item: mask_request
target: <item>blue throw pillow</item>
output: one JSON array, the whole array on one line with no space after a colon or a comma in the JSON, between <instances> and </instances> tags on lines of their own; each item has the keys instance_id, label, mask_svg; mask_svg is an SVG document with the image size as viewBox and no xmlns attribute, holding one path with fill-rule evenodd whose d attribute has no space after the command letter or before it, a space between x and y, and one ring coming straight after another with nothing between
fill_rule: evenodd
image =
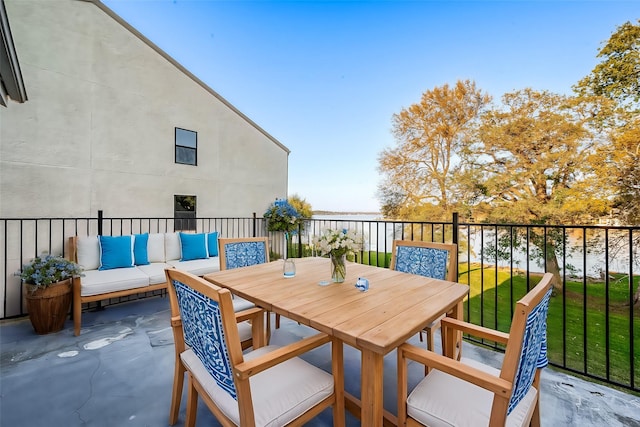
<instances>
[{"instance_id":1,"label":"blue throw pillow","mask_svg":"<svg viewBox=\"0 0 640 427\"><path fill-rule=\"evenodd\" d=\"M148 233L142 234L134 234L134 265L147 265L149 264L147 248L148 242Z\"/></svg>"},{"instance_id":2,"label":"blue throw pillow","mask_svg":"<svg viewBox=\"0 0 640 427\"><path fill-rule=\"evenodd\" d=\"M133 240L132 236L99 236L100 250L100 265L99 270L105 270L119 268L133 267L134 263L133 252Z\"/></svg>"},{"instance_id":3,"label":"blue throw pillow","mask_svg":"<svg viewBox=\"0 0 640 427\"><path fill-rule=\"evenodd\" d=\"M208 247L208 252L210 257L217 257L218 255L218 232L214 232L212 233L208 233L207 235Z\"/></svg>"},{"instance_id":4,"label":"blue throw pillow","mask_svg":"<svg viewBox=\"0 0 640 427\"><path fill-rule=\"evenodd\" d=\"M181 261L185 261L199 259L204 259L208 258L207 240L204 233L194 234L180 232L181 251L182 255Z\"/></svg>"}]
</instances>

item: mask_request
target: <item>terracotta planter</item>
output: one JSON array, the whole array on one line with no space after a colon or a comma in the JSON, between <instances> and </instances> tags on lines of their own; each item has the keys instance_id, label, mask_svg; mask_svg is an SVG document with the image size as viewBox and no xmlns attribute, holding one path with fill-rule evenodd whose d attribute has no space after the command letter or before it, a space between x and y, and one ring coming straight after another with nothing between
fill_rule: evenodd
<instances>
[{"instance_id":1,"label":"terracotta planter","mask_svg":"<svg viewBox=\"0 0 640 427\"><path fill-rule=\"evenodd\" d=\"M39 288L32 292L27 284L25 295L27 310L33 327L36 333L41 335L50 333L57 332L63 329L65 321L69 313L72 296L72 279L67 280L55 283L45 288Z\"/></svg>"}]
</instances>

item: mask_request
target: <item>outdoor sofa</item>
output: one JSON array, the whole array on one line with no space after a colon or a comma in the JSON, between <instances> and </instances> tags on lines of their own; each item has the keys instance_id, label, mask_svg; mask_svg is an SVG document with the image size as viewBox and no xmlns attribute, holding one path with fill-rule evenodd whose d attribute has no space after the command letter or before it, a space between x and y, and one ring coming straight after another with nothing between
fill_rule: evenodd
<instances>
[{"instance_id":1,"label":"outdoor sofa","mask_svg":"<svg viewBox=\"0 0 640 427\"><path fill-rule=\"evenodd\" d=\"M149 233L121 236L75 236L70 238L69 258L79 264L83 269L83 276L73 280L73 307L74 335L80 335L81 326L82 304L163 289L167 288L165 268L174 268L200 276L220 270L218 255L218 233Z\"/></svg>"}]
</instances>

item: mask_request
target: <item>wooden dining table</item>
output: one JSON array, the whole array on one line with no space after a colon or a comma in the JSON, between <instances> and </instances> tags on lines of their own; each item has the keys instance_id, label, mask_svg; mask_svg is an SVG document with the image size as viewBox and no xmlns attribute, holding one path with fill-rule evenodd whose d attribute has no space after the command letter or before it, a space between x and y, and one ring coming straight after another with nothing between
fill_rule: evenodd
<instances>
[{"instance_id":1,"label":"wooden dining table","mask_svg":"<svg viewBox=\"0 0 640 427\"><path fill-rule=\"evenodd\" d=\"M230 289L233 293L250 301L263 308L325 333L361 351L361 398L346 394L346 408L352 411L359 406L361 425L373 427L394 424L396 417L383 409L383 357L424 328L444 313L449 317L463 318L462 302L470 289L467 285L424 277L383 268L348 262L346 280L342 283L331 283L329 258L310 257L296 259L296 276L289 278L283 277L283 260L208 274L203 277L215 285ZM444 354L450 357L458 357L462 335L452 333L447 336ZM360 276L369 280L369 289L364 293L354 286Z\"/></svg>"}]
</instances>

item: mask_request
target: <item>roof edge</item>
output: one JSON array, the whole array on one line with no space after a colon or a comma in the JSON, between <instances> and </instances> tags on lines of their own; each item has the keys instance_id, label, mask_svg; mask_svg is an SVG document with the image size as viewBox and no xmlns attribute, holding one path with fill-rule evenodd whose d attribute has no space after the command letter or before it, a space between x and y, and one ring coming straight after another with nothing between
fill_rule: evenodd
<instances>
[{"instance_id":1,"label":"roof edge","mask_svg":"<svg viewBox=\"0 0 640 427\"><path fill-rule=\"evenodd\" d=\"M8 16L5 6L4 0L0 0L0 69L1 75L0 82L0 86L4 86L0 92L0 96L2 99L1 104L6 106L6 96L19 103L23 103L28 100L21 72L17 54L11 33Z\"/></svg>"},{"instance_id":2,"label":"roof edge","mask_svg":"<svg viewBox=\"0 0 640 427\"><path fill-rule=\"evenodd\" d=\"M244 114L209 86L164 51L108 7L100 0L77 0L95 4L99 8L163 57L178 69L207 91L248 123L289 154L291 151L274 137Z\"/></svg>"}]
</instances>

